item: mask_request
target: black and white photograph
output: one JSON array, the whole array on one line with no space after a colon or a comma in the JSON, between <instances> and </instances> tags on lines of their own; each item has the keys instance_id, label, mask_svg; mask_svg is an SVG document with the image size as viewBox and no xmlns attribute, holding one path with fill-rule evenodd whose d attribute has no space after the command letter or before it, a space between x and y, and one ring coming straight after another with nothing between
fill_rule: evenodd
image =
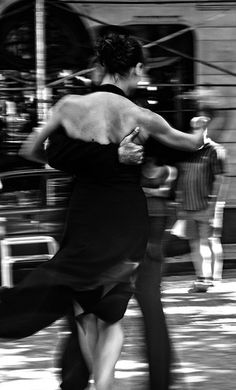
<instances>
[{"instance_id":1,"label":"black and white photograph","mask_svg":"<svg viewBox=\"0 0 236 390\"><path fill-rule=\"evenodd\" d=\"M236 2L224 0L0 0L0 390L235 390L236 384L236 52Z\"/></svg>"}]
</instances>

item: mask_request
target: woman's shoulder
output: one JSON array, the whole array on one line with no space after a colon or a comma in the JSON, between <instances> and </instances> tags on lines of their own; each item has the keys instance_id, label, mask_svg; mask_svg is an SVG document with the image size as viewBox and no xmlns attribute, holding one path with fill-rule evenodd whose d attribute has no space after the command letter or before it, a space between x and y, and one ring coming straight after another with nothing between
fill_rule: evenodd
<instances>
[{"instance_id":1,"label":"woman's shoulder","mask_svg":"<svg viewBox=\"0 0 236 390\"><path fill-rule=\"evenodd\" d=\"M63 107L67 106L71 104L78 103L82 102L82 101L84 97L83 95L71 94L67 94L69 95L66 95L59 100L58 103L61 107Z\"/></svg>"},{"instance_id":2,"label":"woman's shoulder","mask_svg":"<svg viewBox=\"0 0 236 390\"><path fill-rule=\"evenodd\" d=\"M86 106L90 105L99 104L98 105L106 103L106 107L115 105L117 108L117 104L121 106L127 107L139 110L141 108L124 96L119 95L105 91L93 91L85 95L81 95L71 94L66 95L59 100L54 107L56 107L61 110L69 108L73 106Z\"/></svg>"},{"instance_id":3,"label":"woman's shoulder","mask_svg":"<svg viewBox=\"0 0 236 390\"><path fill-rule=\"evenodd\" d=\"M83 101L85 96L87 96L87 95L69 94L67 94L58 100L58 102L53 106L56 107L59 109L62 109L67 107L73 104L78 103L82 103Z\"/></svg>"},{"instance_id":4,"label":"woman's shoulder","mask_svg":"<svg viewBox=\"0 0 236 390\"><path fill-rule=\"evenodd\" d=\"M80 96L81 95L74 95L68 94L59 99L52 107L49 112L49 117L55 114L63 115L68 108L69 107L76 101L80 99L78 99Z\"/></svg>"}]
</instances>

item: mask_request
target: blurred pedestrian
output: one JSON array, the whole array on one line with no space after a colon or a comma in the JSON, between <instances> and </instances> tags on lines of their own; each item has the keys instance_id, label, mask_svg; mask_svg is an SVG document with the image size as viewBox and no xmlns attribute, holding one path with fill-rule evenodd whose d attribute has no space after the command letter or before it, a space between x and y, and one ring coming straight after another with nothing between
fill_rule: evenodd
<instances>
[{"instance_id":1,"label":"blurred pedestrian","mask_svg":"<svg viewBox=\"0 0 236 390\"><path fill-rule=\"evenodd\" d=\"M196 275L196 279L193 286L193 291L200 292L205 292L211 286L222 278L223 258L223 253L220 238L221 230L223 219L223 210L225 199L222 199L225 189L224 181L225 167L225 150L223 146L213 141L207 134L207 128L210 118L205 116L201 116L191 119L191 125L193 130L205 124L206 130L206 137L204 146L197 151L189 154L185 161L179 165L178 193L177 199L179 203L178 212L178 218L186 221L185 229L185 234L189 241L191 251L191 255L195 269ZM213 128L210 133L213 137Z\"/></svg>"}]
</instances>

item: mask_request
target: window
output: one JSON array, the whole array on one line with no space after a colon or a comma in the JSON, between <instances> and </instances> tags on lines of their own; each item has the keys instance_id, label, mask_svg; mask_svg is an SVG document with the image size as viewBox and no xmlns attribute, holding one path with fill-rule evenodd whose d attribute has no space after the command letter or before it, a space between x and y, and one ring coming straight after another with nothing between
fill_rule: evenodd
<instances>
[{"instance_id":1,"label":"window","mask_svg":"<svg viewBox=\"0 0 236 390\"><path fill-rule=\"evenodd\" d=\"M139 87L135 95L135 99L144 107L148 108L162 115L172 125L183 130L188 131L189 121L193 115L194 109L191 105L188 107L186 102L183 98L184 93L193 88L194 80L194 62L184 56L193 57L194 47L194 37L192 31L188 31L158 45L154 45L147 50L147 77ZM140 40L143 45L171 35L187 27L179 24L133 24L125 27L136 37Z\"/></svg>"},{"instance_id":2,"label":"window","mask_svg":"<svg viewBox=\"0 0 236 390\"><path fill-rule=\"evenodd\" d=\"M46 34L46 65L49 73L54 70L69 69L75 69L77 70L86 68L92 49L91 39L84 25L77 14L72 9L58 1L52 2L45 0ZM15 3L4 10L2 19L0 25L0 69L5 70L12 69L22 71L35 69L35 26L34 1L23 0Z\"/></svg>"}]
</instances>

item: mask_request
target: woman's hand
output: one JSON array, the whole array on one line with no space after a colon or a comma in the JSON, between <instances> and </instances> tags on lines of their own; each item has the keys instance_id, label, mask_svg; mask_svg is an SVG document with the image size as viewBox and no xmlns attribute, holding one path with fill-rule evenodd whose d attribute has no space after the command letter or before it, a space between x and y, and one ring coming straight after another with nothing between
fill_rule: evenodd
<instances>
[{"instance_id":1,"label":"woman's hand","mask_svg":"<svg viewBox=\"0 0 236 390\"><path fill-rule=\"evenodd\" d=\"M193 117L190 121L190 125L193 130L199 130L203 129L206 130L208 125L211 120L211 118L206 116L196 116L198 117Z\"/></svg>"}]
</instances>

